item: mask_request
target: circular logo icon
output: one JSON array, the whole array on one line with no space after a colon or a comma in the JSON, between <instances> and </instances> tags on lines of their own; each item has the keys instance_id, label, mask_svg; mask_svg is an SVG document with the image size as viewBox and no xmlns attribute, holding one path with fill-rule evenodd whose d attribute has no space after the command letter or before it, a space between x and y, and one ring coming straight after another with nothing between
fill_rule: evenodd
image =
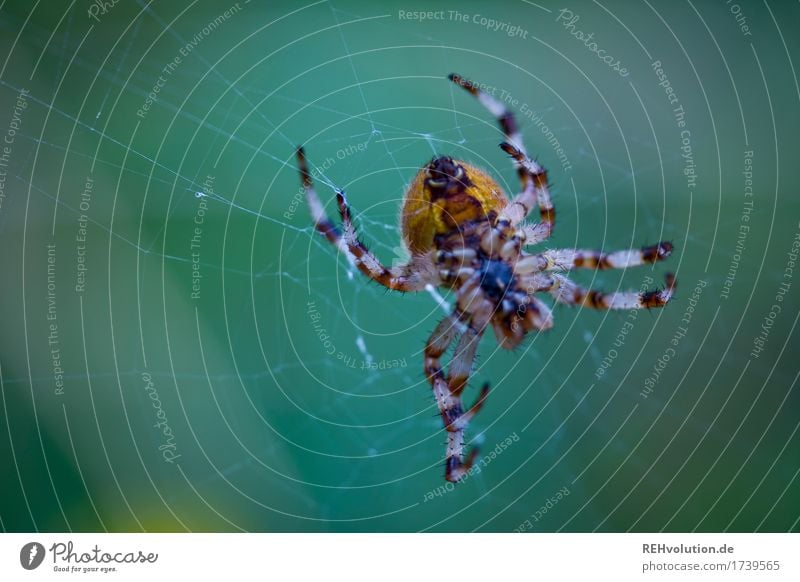
<instances>
[{"instance_id":1,"label":"circular logo icon","mask_svg":"<svg viewBox=\"0 0 800 582\"><path fill-rule=\"evenodd\" d=\"M23 568L27 570L32 570L41 565L45 557L45 549L43 545L37 542L29 542L23 546L20 552L20 562Z\"/></svg>"}]
</instances>

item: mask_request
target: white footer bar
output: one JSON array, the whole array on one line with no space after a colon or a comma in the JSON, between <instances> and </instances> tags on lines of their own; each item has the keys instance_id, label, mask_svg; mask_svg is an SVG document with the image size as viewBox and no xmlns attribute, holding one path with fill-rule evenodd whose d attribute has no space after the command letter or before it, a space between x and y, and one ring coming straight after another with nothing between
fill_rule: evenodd
<instances>
[{"instance_id":1,"label":"white footer bar","mask_svg":"<svg viewBox=\"0 0 800 582\"><path fill-rule=\"evenodd\" d=\"M547 581L596 580L767 580L771 581L800 580L800 536L794 534L6 534L0 535L0 580L177 580L212 579L224 576L226 582L249 580L322 580L329 582L436 580L478 581L515 580Z\"/></svg>"}]
</instances>

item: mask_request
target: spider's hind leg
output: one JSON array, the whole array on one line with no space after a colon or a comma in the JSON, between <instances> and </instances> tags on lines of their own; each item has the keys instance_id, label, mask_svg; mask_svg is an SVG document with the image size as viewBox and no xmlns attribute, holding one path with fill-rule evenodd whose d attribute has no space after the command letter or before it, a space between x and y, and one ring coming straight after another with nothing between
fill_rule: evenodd
<instances>
[{"instance_id":1,"label":"spider's hind leg","mask_svg":"<svg viewBox=\"0 0 800 582\"><path fill-rule=\"evenodd\" d=\"M485 317L474 317L475 306L465 300L462 293L456 313L444 318L431 335L425 347L425 372L432 386L437 405L448 437L445 465L445 480L452 482L458 482L469 472L479 449L474 445L469 455L464 460L464 432L472 418L480 411L488 395L489 386L485 383L475 402L468 410L464 410L461 396L469 378L477 347L485 326ZM457 344L446 377L439 360L460 332L461 336ZM473 281L465 285L467 288L474 287L477 282Z\"/></svg>"}]
</instances>

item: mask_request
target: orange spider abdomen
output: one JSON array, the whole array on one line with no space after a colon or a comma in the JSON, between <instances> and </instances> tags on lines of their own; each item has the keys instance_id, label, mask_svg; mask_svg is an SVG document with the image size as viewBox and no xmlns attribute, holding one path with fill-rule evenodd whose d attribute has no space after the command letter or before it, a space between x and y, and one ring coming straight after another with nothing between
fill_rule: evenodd
<instances>
[{"instance_id":1,"label":"orange spider abdomen","mask_svg":"<svg viewBox=\"0 0 800 582\"><path fill-rule=\"evenodd\" d=\"M508 198L500 186L485 172L464 162L446 157L440 157L433 160L419 171L412 182L405 196L401 217L401 226L404 239L411 253L423 253L433 248L435 235L450 233L465 224L486 220L491 212L498 214L508 203Z\"/></svg>"}]
</instances>

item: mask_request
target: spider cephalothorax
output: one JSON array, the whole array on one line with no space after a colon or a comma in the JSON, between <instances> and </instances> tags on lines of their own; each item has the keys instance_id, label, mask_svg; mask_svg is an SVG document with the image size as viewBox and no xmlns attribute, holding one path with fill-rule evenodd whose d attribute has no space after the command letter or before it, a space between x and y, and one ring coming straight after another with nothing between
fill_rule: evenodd
<instances>
[{"instance_id":1,"label":"spider cephalothorax","mask_svg":"<svg viewBox=\"0 0 800 582\"><path fill-rule=\"evenodd\" d=\"M404 241L412 256L408 263L388 269L358 240L343 191L336 194L343 227L338 229L328 218L313 187L303 148L297 149L299 168L316 229L346 254L362 273L388 288L401 291L419 291L429 285L449 288L456 294L454 311L438 323L426 344L424 367L448 436L445 464L445 479L458 482L470 469L477 453L477 447L464 459L464 430L482 406L489 391L485 382L473 405L465 409L461 398L470 375L478 344L487 327L491 326L499 344L507 350L519 345L529 331L549 329L553 324L552 311L536 294L547 293L558 303L603 309L637 309L663 306L671 299L675 284L674 276L667 275L664 290L606 293L577 286L562 273L577 268L623 268L652 263L668 257L673 249L669 242L610 253L573 249L552 249L530 255L523 248L543 242L551 235L555 220L545 169L527 156L512 113L473 83L453 74L448 78L475 96L496 118L507 140L500 147L511 156L520 178L521 192L510 200L495 181L483 171L467 163L445 156L436 157L419 171L407 190L400 219ZM446 374L440 363L441 357L454 342L455 348ZM535 206L539 212L539 221L527 225L524 221Z\"/></svg>"}]
</instances>

